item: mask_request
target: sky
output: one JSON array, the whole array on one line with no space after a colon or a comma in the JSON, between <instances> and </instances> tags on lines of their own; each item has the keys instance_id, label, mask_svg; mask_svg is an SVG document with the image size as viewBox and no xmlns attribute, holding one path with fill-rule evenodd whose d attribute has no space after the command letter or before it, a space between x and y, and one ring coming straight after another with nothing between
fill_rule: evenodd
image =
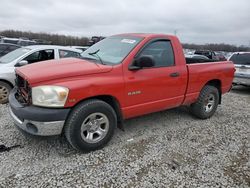
<instances>
[{"instance_id":1,"label":"sky","mask_svg":"<svg viewBox=\"0 0 250 188\"><path fill-rule=\"evenodd\" d=\"M84 36L89 37L94 35L105 36L121 33L135 32L144 33L157 33L176 34L183 43L195 43L199 44L212 43L223 43L250 46L250 0L159 0L1 0L0 13L0 30L11 29L25 31L55 33L76 36Z\"/></svg>"}]
</instances>

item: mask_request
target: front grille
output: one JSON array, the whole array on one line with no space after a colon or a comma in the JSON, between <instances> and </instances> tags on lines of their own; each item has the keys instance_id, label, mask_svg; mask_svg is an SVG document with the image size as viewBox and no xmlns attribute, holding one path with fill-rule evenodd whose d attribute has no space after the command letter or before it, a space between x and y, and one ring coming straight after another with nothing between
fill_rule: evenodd
<instances>
[{"instance_id":1,"label":"front grille","mask_svg":"<svg viewBox=\"0 0 250 188\"><path fill-rule=\"evenodd\" d=\"M29 86L28 81L24 79L19 75L17 73L16 77L16 81L15 79L17 89L16 98L19 102L25 105L27 105L31 104L31 88Z\"/></svg>"}]
</instances>

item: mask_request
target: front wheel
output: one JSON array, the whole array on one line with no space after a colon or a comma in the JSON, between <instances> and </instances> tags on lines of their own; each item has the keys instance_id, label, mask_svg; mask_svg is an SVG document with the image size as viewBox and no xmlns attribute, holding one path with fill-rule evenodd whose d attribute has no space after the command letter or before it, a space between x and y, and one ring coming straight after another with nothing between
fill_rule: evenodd
<instances>
[{"instance_id":1,"label":"front wheel","mask_svg":"<svg viewBox=\"0 0 250 188\"><path fill-rule=\"evenodd\" d=\"M114 130L117 125L117 119L116 114L112 107L104 101L93 99L94 100L89 100L79 104L70 114L66 122L64 130L65 135L70 144L76 149L82 151L86 152L99 149L103 147L111 138L114 132Z\"/></svg>"},{"instance_id":2,"label":"front wheel","mask_svg":"<svg viewBox=\"0 0 250 188\"><path fill-rule=\"evenodd\" d=\"M8 97L12 88L10 85L5 82L0 81L0 104L4 104L8 102Z\"/></svg>"},{"instance_id":3,"label":"front wheel","mask_svg":"<svg viewBox=\"0 0 250 188\"><path fill-rule=\"evenodd\" d=\"M191 112L197 117L201 119L206 119L211 117L215 112L219 103L219 92L217 88L213 86L207 85L201 90L199 97L195 103L191 105Z\"/></svg>"}]
</instances>

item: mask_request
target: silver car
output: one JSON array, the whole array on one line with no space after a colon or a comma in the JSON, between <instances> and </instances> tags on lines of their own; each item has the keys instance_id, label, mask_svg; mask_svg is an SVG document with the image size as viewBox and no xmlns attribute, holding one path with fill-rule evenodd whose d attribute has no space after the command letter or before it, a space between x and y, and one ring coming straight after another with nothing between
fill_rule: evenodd
<instances>
[{"instance_id":1,"label":"silver car","mask_svg":"<svg viewBox=\"0 0 250 188\"><path fill-rule=\"evenodd\" d=\"M18 67L23 66L25 65L48 60L55 59L70 57L80 57L80 55L81 51L79 50L67 47L51 45L32 45L34 46L29 46L17 49L5 55L0 58L0 104L3 104L8 102L8 96L10 91L13 87L15 84L15 68Z\"/></svg>"},{"instance_id":2,"label":"silver car","mask_svg":"<svg viewBox=\"0 0 250 188\"><path fill-rule=\"evenodd\" d=\"M236 85L250 86L250 52L234 52L229 59L229 61L231 61L234 63L236 70L234 77L233 84Z\"/></svg>"}]
</instances>

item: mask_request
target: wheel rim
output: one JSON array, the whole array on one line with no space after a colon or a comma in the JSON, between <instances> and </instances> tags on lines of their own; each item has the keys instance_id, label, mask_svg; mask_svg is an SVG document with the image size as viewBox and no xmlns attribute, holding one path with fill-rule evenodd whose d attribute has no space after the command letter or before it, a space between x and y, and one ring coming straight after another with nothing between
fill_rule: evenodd
<instances>
[{"instance_id":1,"label":"wheel rim","mask_svg":"<svg viewBox=\"0 0 250 188\"><path fill-rule=\"evenodd\" d=\"M7 87L3 86L0 85L0 103L5 102L7 101L9 93L9 91Z\"/></svg>"},{"instance_id":2,"label":"wheel rim","mask_svg":"<svg viewBox=\"0 0 250 188\"><path fill-rule=\"evenodd\" d=\"M102 113L92 113L86 118L84 120L81 126L81 136L84 141L88 143L96 143L100 141L106 136L109 129L109 121L106 115Z\"/></svg>"},{"instance_id":3,"label":"wheel rim","mask_svg":"<svg viewBox=\"0 0 250 188\"><path fill-rule=\"evenodd\" d=\"M212 111L214 107L215 101L215 96L213 94L209 94L207 98L205 99L205 103L204 107L206 112L208 113Z\"/></svg>"}]
</instances>

